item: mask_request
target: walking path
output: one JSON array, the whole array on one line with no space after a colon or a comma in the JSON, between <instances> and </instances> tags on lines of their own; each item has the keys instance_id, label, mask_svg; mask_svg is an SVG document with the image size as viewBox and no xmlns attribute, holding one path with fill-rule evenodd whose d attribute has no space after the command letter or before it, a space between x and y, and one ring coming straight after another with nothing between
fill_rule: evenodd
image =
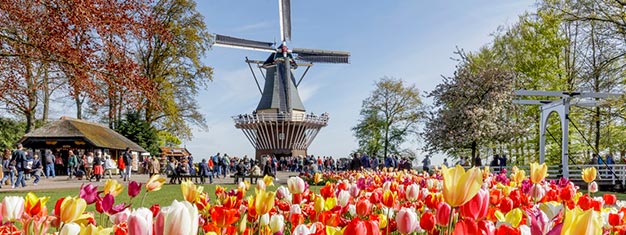
<instances>
[{"instance_id":1,"label":"walking path","mask_svg":"<svg viewBox=\"0 0 626 235\"><path fill-rule=\"evenodd\" d=\"M12 189L10 185L1 185L0 194L4 192L12 192L21 191L25 192L32 191L37 191L59 189L70 189L74 188L78 189L83 184L90 183L88 180L77 180L76 178L68 179L67 176L58 176L58 177L46 179L45 176L41 178L37 185L33 185L34 176L30 178L30 180L26 181L27 186L24 188L18 188ZM286 181L290 175L298 175L294 172L277 172L277 183L286 185ZM233 185L234 179L228 176L225 178L213 179L213 183L217 185ZM148 181L149 177L147 174L133 174L130 179L140 183L144 183ZM107 177L99 182L91 181L92 184L100 186L104 186ZM120 183L126 184L129 182L123 182L119 175L113 177L113 179L117 179Z\"/></svg>"}]
</instances>

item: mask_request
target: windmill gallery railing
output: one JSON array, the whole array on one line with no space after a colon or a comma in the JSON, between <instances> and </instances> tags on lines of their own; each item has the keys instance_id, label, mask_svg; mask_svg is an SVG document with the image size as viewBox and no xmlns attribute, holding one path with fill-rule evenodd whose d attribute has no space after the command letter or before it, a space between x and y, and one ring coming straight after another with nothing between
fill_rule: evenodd
<instances>
[{"instance_id":1,"label":"windmill gallery railing","mask_svg":"<svg viewBox=\"0 0 626 235\"><path fill-rule=\"evenodd\" d=\"M597 177L596 182L601 186L626 185L626 164L596 165L584 164L586 165L568 165L569 175L568 179L570 180L579 186L584 186L583 189L586 189L585 183L582 179L582 169L594 166L597 170ZM548 175L546 178L549 180L557 180L561 178L563 170L562 166L554 165L548 165ZM499 167L490 167L490 171L496 173L500 172L502 169L506 169L508 175L511 171L513 166L507 166L503 168ZM529 166L518 166L518 170L524 170L528 176L530 172Z\"/></svg>"},{"instance_id":2,"label":"windmill gallery railing","mask_svg":"<svg viewBox=\"0 0 626 235\"><path fill-rule=\"evenodd\" d=\"M237 128L242 130L253 146L257 149L282 149L289 150L298 149L303 150L307 149L321 128L327 125L329 117L326 113L319 115L303 113L256 113L252 114L243 114L232 117Z\"/></svg>"}]
</instances>

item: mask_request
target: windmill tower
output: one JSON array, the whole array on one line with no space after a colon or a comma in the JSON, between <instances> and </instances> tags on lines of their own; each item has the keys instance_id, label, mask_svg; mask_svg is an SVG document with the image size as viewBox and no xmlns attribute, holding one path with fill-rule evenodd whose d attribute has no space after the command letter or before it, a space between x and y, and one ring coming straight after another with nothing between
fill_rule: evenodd
<instances>
[{"instance_id":1,"label":"windmill tower","mask_svg":"<svg viewBox=\"0 0 626 235\"><path fill-rule=\"evenodd\" d=\"M261 95L261 99L253 113L233 116L235 127L242 130L244 134L256 150L256 157L258 158L263 155L273 155L277 157L306 155L308 147L312 142L321 128L326 126L329 118L327 113L317 115L306 111L298 93L298 87L313 63L349 63L350 54L346 52L298 48L289 49L286 42L291 40L291 19L290 0L279 0L279 8L281 43L278 47L273 43L237 38L218 34L214 35L214 45L224 47L267 52L272 54L264 61L250 60L246 58L246 62L249 66ZM264 81L263 90L259 84L253 65L259 69ZM297 82L293 73L299 67L307 67Z\"/></svg>"}]
</instances>

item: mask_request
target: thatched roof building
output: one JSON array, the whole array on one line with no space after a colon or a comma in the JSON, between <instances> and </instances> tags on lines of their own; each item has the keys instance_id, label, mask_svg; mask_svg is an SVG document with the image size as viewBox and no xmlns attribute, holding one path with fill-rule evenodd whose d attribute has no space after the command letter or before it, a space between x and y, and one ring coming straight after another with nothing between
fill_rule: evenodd
<instances>
[{"instance_id":1,"label":"thatched roof building","mask_svg":"<svg viewBox=\"0 0 626 235\"><path fill-rule=\"evenodd\" d=\"M67 117L61 117L60 120L49 123L25 135L20 141L26 148L41 149L74 148L83 149L98 149L125 150L128 146L132 151L141 152L147 152L142 147L125 137L111 129L103 125L83 120L75 119Z\"/></svg>"},{"instance_id":2,"label":"thatched roof building","mask_svg":"<svg viewBox=\"0 0 626 235\"><path fill-rule=\"evenodd\" d=\"M161 156L166 157L176 157L174 158L179 159L182 157L187 157L191 155L191 154L186 148L174 147L168 147L162 146L164 147L160 147L160 150Z\"/></svg>"}]
</instances>

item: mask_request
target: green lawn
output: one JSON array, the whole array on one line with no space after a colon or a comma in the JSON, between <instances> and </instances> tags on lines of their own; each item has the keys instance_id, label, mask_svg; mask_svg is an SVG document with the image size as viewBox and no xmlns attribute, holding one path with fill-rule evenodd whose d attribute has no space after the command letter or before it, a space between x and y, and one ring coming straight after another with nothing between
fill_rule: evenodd
<instances>
[{"instance_id":1,"label":"green lawn","mask_svg":"<svg viewBox=\"0 0 626 235\"><path fill-rule=\"evenodd\" d=\"M143 206L148 208L154 204L158 204L162 206L169 206L174 199L181 201L184 200L181 191L180 185L175 185L165 184L160 191L148 193ZM50 198L46 206L51 214L57 199L68 196L79 196L79 189L61 189L59 190L32 190L38 197L49 196ZM129 203L129 198L126 187L123 192L115 198L115 204L124 203ZM205 192L208 192L212 202L215 200L215 191L216 185L208 185L202 185ZM136 208L141 206L141 200L145 191L144 189L137 197L132 200L132 207ZM25 196L26 192L0 192L0 198L7 196ZM246 196L254 195L254 185L252 185ZM320 186L312 186L310 189L317 193L319 192ZM89 205L86 211L95 211L95 205ZM223 186L228 190L236 188L236 185L228 185ZM270 186L267 190L275 190L276 186ZM98 190L102 190L101 186Z\"/></svg>"}]
</instances>

